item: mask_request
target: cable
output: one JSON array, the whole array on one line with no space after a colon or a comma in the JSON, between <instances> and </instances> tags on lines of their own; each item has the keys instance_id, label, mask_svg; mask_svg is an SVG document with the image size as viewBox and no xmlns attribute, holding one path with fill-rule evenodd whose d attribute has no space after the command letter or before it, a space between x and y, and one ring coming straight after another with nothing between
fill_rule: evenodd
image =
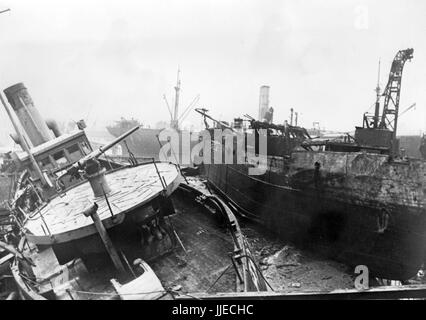
<instances>
[{"instance_id":1,"label":"cable","mask_svg":"<svg viewBox=\"0 0 426 320\"><path fill-rule=\"evenodd\" d=\"M228 270L232 265L232 264L233 263L229 264L219 276L214 282L206 291L207 292L209 292L219 280Z\"/></svg>"},{"instance_id":2,"label":"cable","mask_svg":"<svg viewBox=\"0 0 426 320\"><path fill-rule=\"evenodd\" d=\"M255 267L261 276L262 278L273 292L274 290L273 288L266 279L261 271L257 265L254 259L250 256L246 254L242 255L239 257L244 257L250 259L253 263Z\"/></svg>"}]
</instances>

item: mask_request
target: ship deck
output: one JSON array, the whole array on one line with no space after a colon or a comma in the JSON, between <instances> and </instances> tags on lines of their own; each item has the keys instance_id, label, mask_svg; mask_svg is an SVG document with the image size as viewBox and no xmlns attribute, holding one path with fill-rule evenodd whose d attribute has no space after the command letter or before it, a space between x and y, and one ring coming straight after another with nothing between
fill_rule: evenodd
<instances>
[{"instance_id":1,"label":"ship deck","mask_svg":"<svg viewBox=\"0 0 426 320\"><path fill-rule=\"evenodd\" d=\"M177 214L173 216L172 222L185 249L181 247L164 257L153 262L151 266L158 276L163 282L165 286L171 287L177 285L181 285L184 292L207 292L228 292L236 290L236 276L234 270L231 265L231 260L229 254L233 252L234 248L231 236L223 227L219 225L216 219L207 212L203 212L200 208L193 203L186 202L181 197L173 195L172 197ZM211 286L220 277L220 278L212 288ZM226 270L230 265L230 269Z\"/></svg>"},{"instance_id":2,"label":"ship deck","mask_svg":"<svg viewBox=\"0 0 426 320\"><path fill-rule=\"evenodd\" d=\"M232 267L229 255L233 250L233 243L231 235L216 220L207 210L203 209L195 203L189 203L176 192L171 196L177 213L170 218L182 245L178 244L173 251L148 262L148 263L162 283L164 288L178 288L178 293L184 296L188 292L200 291L205 293L224 292L233 292L236 288L236 275ZM43 251L37 252L36 248L32 248L31 257L37 266L33 268L37 280L46 279L39 288L44 293L44 297L51 299L74 299L78 300L103 299L119 299L109 279L116 278L116 272L111 264L96 272L89 272L80 258L62 266L59 264L52 249L49 247ZM135 251L139 250L140 242L134 243ZM169 294L162 298L171 298ZM133 279L130 277L124 283Z\"/></svg>"},{"instance_id":3,"label":"ship deck","mask_svg":"<svg viewBox=\"0 0 426 320\"><path fill-rule=\"evenodd\" d=\"M97 213L107 228L114 224L110 210L104 196L94 197L89 181L85 182L56 197L29 218L25 226L28 230L28 238L38 244L50 244L53 235L56 243L84 237L96 232L92 219L82 213L96 202L98 206ZM153 163L149 163L133 167L122 168L105 174L111 190L107 197L117 221L120 217L136 208L148 203L163 190L163 186L158 177L156 169ZM180 182L180 175L175 165L164 163L156 163L160 174L166 182L168 195L175 190Z\"/></svg>"}]
</instances>

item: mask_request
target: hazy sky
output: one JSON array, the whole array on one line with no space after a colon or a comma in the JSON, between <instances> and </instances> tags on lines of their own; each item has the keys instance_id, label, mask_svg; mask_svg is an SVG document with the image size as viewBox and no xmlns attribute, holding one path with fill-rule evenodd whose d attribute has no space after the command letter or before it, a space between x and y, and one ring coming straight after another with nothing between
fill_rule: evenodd
<instances>
[{"instance_id":1,"label":"hazy sky","mask_svg":"<svg viewBox=\"0 0 426 320\"><path fill-rule=\"evenodd\" d=\"M201 98L199 105L210 109L212 115L228 120L246 113L257 116L259 87L266 84L271 87L270 101L275 110L275 122L281 122L289 117L289 109L293 106L300 115L300 124L310 128L315 120L328 129L348 131L361 124L363 114L374 103L378 58L382 61L381 85L385 85L392 60L398 50L414 47L414 60L406 64L403 77L401 100L401 110L416 102L417 107L400 118L400 133L418 134L426 129L426 2L422 0L396 1L344 1L340 0L312 1L187 0L183 1L160 0L150 1L61 0L51 1L9 0L0 2L0 10L9 8L13 11L0 15L0 85L2 89L18 82L24 82L42 114L60 121L86 119L88 125L98 127L112 122L121 116L138 118L144 123L153 125L160 120L169 121L169 114L162 97L165 93L172 104L178 64L182 72L182 110L199 93ZM13 131L1 106L0 121L4 131ZM186 120L200 126L200 117L193 111Z\"/></svg>"}]
</instances>

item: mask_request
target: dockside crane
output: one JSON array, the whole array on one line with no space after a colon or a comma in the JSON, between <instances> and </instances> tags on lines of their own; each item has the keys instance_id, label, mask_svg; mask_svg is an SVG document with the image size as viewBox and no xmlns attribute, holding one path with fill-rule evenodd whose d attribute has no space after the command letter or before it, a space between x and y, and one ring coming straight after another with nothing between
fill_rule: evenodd
<instances>
[{"instance_id":1,"label":"dockside crane","mask_svg":"<svg viewBox=\"0 0 426 320\"><path fill-rule=\"evenodd\" d=\"M384 91L382 95L385 99L380 123L378 128L384 129L388 129L393 131L393 137L395 140L397 130L398 118L399 104L401 88L402 73L406 61L413 59L413 49L399 50L393 61L390 72L388 82Z\"/></svg>"},{"instance_id":2,"label":"dockside crane","mask_svg":"<svg viewBox=\"0 0 426 320\"><path fill-rule=\"evenodd\" d=\"M399 144L396 137L399 114L399 106L401 89L402 75L404 67L406 61L410 61L413 57L413 48L398 51L392 63L387 84L381 96L378 84L376 90L377 96L375 106L375 110L374 115L364 114L363 128L357 127L355 138L360 145L369 145L380 148L385 152L385 150L394 155L399 154ZM384 97L382 113L380 114L380 97Z\"/></svg>"}]
</instances>

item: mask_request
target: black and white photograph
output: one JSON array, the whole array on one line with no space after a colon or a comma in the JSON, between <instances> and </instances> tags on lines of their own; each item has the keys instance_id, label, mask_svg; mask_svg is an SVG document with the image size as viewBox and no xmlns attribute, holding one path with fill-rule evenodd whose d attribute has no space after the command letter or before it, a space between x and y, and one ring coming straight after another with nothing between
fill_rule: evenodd
<instances>
[{"instance_id":1,"label":"black and white photograph","mask_svg":"<svg viewBox=\"0 0 426 320\"><path fill-rule=\"evenodd\" d=\"M142 300L156 305L156 300L167 300L159 312L170 318L249 318L261 317L260 301L295 300L426 300L426 2L422 0L81 0L0 0L0 300Z\"/></svg>"}]
</instances>

